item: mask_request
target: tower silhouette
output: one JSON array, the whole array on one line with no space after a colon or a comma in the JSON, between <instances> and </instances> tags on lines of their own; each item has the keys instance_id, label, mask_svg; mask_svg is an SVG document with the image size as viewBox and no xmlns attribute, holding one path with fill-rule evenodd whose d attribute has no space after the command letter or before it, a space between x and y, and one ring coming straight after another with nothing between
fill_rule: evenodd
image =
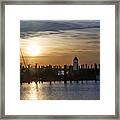
<instances>
[{"instance_id":1,"label":"tower silhouette","mask_svg":"<svg viewBox=\"0 0 120 120\"><path fill-rule=\"evenodd\" d=\"M77 57L76 56L73 60L73 69L74 71L79 69L79 62Z\"/></svg>"}]
</instances>

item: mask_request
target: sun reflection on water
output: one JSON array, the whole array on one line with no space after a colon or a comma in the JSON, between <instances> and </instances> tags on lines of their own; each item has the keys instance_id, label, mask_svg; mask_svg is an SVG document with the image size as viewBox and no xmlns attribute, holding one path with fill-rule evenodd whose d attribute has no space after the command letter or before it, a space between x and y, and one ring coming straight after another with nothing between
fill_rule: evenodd
<instances>
[{"instance_id":1,"label":"sun reflection on water","mask_svg":"<svg viewBox=\"0 0 120 120\"><path fill-rule=\"evenodd\" d=\"M43 88L41 83L40 85L38 81L37 85L35 82L31 82L33 83L27 84L22 85L23 88L27 88L25 89L30 92L27 92L27 94L22 95L25 97L22 98L21 96L22 99L35 100L41 99L41 100L46 98L46 96L44 92L44 88ZM23 91L22 89L21 91ZM47 84L46 83L46 85L47 85ZM22 94L23 94L23 93L22 92Z\"/></svg>"},{"instance_id":2,"label":"sun reflection on water","mask_svg":"<svg viewBox=\"0 0 120 120\"><path fill-rule=\"evenodd\" d=\"M31 83L30 88L31 86L30 92L28 93L30 93L28 97L29 97L29 99L33 100L37 100L38 93L37 92L37 88L36 90L37 87L35 83L33 83L35 82Z\"/></svg>"},{"instance_id":3,"label":"sun reflection on water","mask_svg":"<svg viewBox=\"0 0 120 120\"><path fill-rule=\"evenodd\" d=\"M71 84L69 83L65 85L65 84L61 82L62 83L56 82L55 83L53 82L50 86L50 83L48 82L40 83L42 82L35 84L37 83L33 82L29 84L27 83L22 84L21 86L20 99L23 100L83 100L81 99L86 100L84 99L89 100L87 99L92 100L96 100L100 99L100 84L99 82L97 83L92 82L84 84L78 83L79 84L73 83Z\"/></svg>"}]
</instances>

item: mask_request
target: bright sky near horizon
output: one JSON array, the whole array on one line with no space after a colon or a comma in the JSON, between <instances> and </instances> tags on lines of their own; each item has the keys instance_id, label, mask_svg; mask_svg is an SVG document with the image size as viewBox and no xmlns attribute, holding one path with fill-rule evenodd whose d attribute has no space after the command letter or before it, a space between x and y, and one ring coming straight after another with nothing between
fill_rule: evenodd
<instances>
[{"instance_id":1,"label":"bright sky near horizon","mask_svg":"<svg viewBox=\"0 0 120 120\"><path fill-rule=\"evenodd\" d=\"M100 62L100 21L96 20L91 21L86 20L82 21L48 21L44 20L46 21L21 21L20 24L20 34L21 38L20 43L20 47L26 62L32 64L37 63L40 65L46 65L50 64L53 65L57 65L72 64L72 60L76 55L78 58L80 63L83 64L92 64L96 63L99 64ZM21 61L22 63L22 58Z\"/></svg>"}]
</instances>

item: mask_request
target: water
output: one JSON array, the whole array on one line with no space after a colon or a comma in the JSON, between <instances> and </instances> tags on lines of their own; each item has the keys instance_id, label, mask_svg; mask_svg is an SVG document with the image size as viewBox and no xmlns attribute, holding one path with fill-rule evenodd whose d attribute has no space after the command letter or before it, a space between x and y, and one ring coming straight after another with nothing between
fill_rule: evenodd
<instances>
[{"instance_id":1,"label":"water","mask_svg":"<svg viewBox=\"0 0 120 120\"><path fill-rule=\"evenodd\" d=\"M51 86L49 83L49 82L39 83L35 84L33 81L31 84L25 83L24 82L21 86L20 95L20 99L23 100L99 100L100 98L100 85L99 80L96 84L94 81L91 81L85 82L85 80L83 84L79 82L78 84L75 82L72 83L72 84L68 82L69 83L65 84L62 82L52 82Z\"/></svg>"}]
</instances>

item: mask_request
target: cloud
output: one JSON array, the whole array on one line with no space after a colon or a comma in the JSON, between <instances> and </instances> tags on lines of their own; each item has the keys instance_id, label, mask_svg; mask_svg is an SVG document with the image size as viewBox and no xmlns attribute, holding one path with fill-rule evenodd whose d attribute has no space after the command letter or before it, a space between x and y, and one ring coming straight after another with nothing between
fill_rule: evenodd
<instances>
[{"instance_id":1,"label":"cloud","mask_svg":"<svg viewBox=\"0 0 120 120\"><path fill-rule=\"evenodd\" d=\"M52 31L67 30L81 29L88 28L99 28L100 26L100 21L96 20L92 20L94 21L90 20L89 21L87 20L82 21L78 20L68 20L60 21L56 21L48 20L50 21L46 20L42 21L43 20L38 21L24 20L25 21L20 21L20 30L21 32L36 31L34 32L41 31Z\"/></svg>"},{"instance_id":2,"label":"cloud","mask_svg":"<svg viewBox=\"0 0 120 120\"><path fill-rule=\"evenodd\" d=\"M46 31L42 32L44 31L40 32L42 31L38 32L21 32L21 38L24 39L35 37L42 37L46 38L49 37L53 38L53 39L57 37L68 40L69 39L78 39L76 40L85 39L83 40L92 39L99 39L100 37L99 33L100 35L98 28L97 28L93 30L92 29L88 31L87 30L89 29L86 29L86 32L84 29L84 31L80 29L81 30L66 30L62 31L64 30L60 31ZM97 32L95 34L95 30L99 32Z\"/></svg>"},{"instance_id":3,"label":"cloud","mask_svg":"<svg viewBox=\"0 0 120 120\"><path fill-rule=\"evenodd\" d=\"M65 57L64 59L68 59L66 57L70 56L69 57L69 59L70 59L76 55L80 57L83 62L99 62L100 44L100 21L57 21L38 21L40 22L32 21L21 21L21 28L20 35L21 37L20 46L24 52L24 54L27 55L25 52L27 51L25 51L29 44L30 43L34 41L35 42L41 46L43 54L38 55L40 56L44 56L48 57L53 56L63 56ZM48 62L50 62L49 59ZM63 63L64 63L64 61L63 59Z\"/></svg>"},{"instance_id":4,"label":"cloud","mask_svg":"<svg viewBox=\"0 0 120 120\"><path fill-rule=\"evenodd\" d=\"M66 37L71 35L71 31L72 32L76 31L76 33L73 33L77 35L84 34L84 32L90 32L94 30L95 29L99 30L100 26L100 21L95 20L91 21L85 20L87 21L77 21L79 20L73 21L50 21L44 20L46 21L20 21L20 37L23 38L32 37L39 35L41 36L46 35L54 35L52 34L64 35Z\"/></svg>"}]
</instances>

